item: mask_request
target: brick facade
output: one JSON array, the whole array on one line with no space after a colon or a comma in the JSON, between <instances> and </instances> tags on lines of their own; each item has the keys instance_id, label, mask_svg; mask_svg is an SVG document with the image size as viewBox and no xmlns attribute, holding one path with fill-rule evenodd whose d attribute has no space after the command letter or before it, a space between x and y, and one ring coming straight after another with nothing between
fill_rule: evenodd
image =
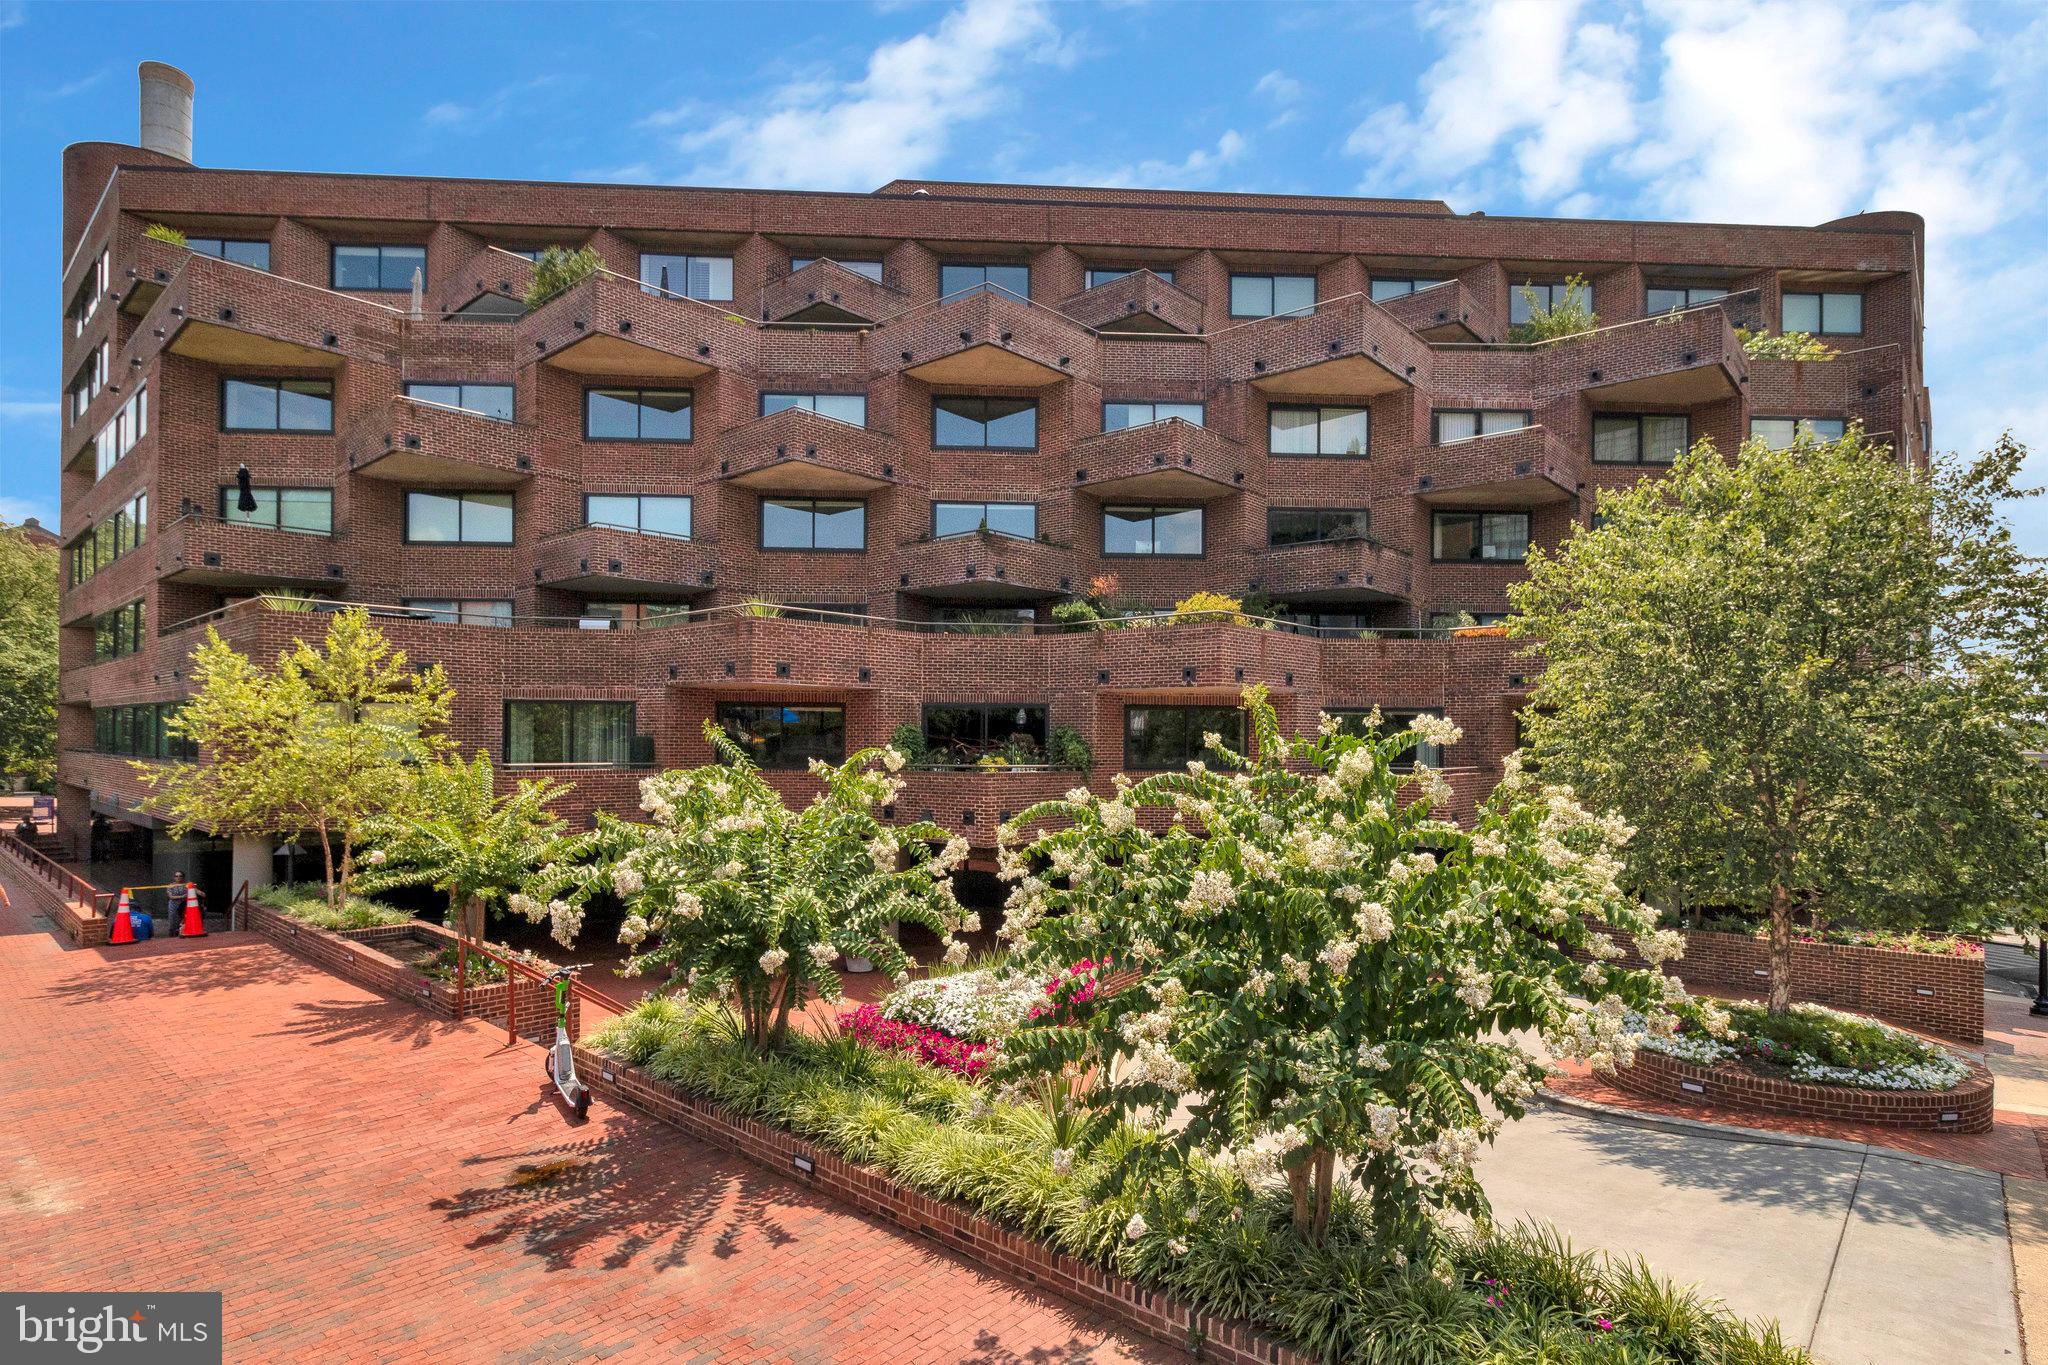
<instances>
[{"instance_id":1,"label":"brick facade","mask_svg":"<svg viewBox=\"0 0 2048 1365\"><path fill-rule=\"evenodd\" d=\"M59 803L74 840L93 809L130 812L143 793L125 761L94 753L93 708L179 699L202 618L265 659L318 619L232 601L276 589L392 607L406 599L511 601L512 628L391 619L390 632L415 660L443 663L457 690L453 737L502 759L507 699L632 701L639 763L679 767L709 758L701 727L723 701L843 706L847 748L879 742L938 702L1039 704L1090 742L1097 786L1123 766L1127 705L1228 704L1246 682L1270 685L1286 725L1306 728L1320 707L1442 708L1466 730L1449 776L1464 799L1495 780L1533 664L1511 642L1432 629L1442 613L1502 611L1515 562L1434 561L1430 518L1441 510L1527 513L1533 543L1548 545L1591 518L1595 493L1646 472L1590 459L1596 413L1686 414L1692 435L1733 447L1753 414L1854 417L1924 462L1918 219L1878 213L1809 228L1583 222L1456 215L1432 202L896 183L864 196L210 170L104 143L65 156L67 302L106 252L109 287L80 328L66 319L64 383L105 343L110 380L61 437L66 545L146 491L149 541L65 593ZM1161 609L1198 590L1265 593L1299 613L1343 614L1345 629L1283 631L1219 623L1075 634L1055 630L1049 609L1110 573L1130 600ZM1864 294L1865 335L1832 364L1748 360L1731 327L1774 320L1779 293L1819 282ZM997 819L1077 780L1070 773L913 772L898 812L959 825L982 850ZM223 380L231 376L332 381L333 432L224 431ZM1570 272L1592 278L1601 330L1543 347L1505 342L1514 286ZM689 440L586 440L585 391L593 387L691 390ZM509 545L408 542L408 491L509 493L515 530ZM864 549L793 552L762 547L763 498L864 500ZM958 449L937 444L932 400L949 395L1036 401L1031 449ZM332 535L222 524L220 498L245 463L256 486L332 489ZM1363 456L1272 454L1267 431L1276 404L1366 408L1371 434ZM1201 507L1199 557L1105 554L1105 506ZM425 247L424 297L330 289L331 248L370 242ZM731 300L664 298L636 287L643 251L728 258ZM585 525L586 495L689 495L689 539ZM934 538L933 501L1035 503L1037 536ZM1231 317L1233 274L1311 275L1320 301L1306 317ZM530 248L589 245L610 270L525 313ZM1367 509L1372 539L1271 546L1266 516L1271 509ZM1029 296L939 296L943 263L1029 265ZM405 397L412 382L512 385L510 422ZM149 224L270 244L267 273L144 237ZM631 767L570 768L571 811L636 808ZM1476 407L1527 412L1530 428L1439 446L1434 413ZM95 434L146 385L149 427L125 458L95 477ZM94 662L92 618L140 599L146 624L138 654ZM1644 288L1673 278L1739 292L1678 317L1645 318ZM764 393L863 395L864 428L802 410L761 415ZM1104 402L1201 403L1204 418L1105 432ZM697 613L653 628L593 630L592 603ZM958 609L1030 612L1022 634L935 630ZM865 612L852 620L741 615L748 600ZM1448 283L1375 303L1372 280L1418 276ZM880 261L880 283L837 262ZM1087 286L1088 269L1143 271Z\"/></svg>"}]
</instances>

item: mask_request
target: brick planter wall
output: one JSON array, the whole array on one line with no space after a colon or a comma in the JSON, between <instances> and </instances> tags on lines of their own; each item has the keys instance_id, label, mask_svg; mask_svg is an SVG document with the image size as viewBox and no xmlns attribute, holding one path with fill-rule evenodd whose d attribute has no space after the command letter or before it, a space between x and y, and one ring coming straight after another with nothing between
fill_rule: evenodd
<instances>
[{"instance_id":1,"label":"brick planter wall","mask_svg":"<svg viewBox=\"0 0 2048 1365\"><path fill-rule=\"evenodd\" d=\"M1984 961L1982 955L1951 956L1851 945L1794 942L1792 983L1794 999L1877 1016L1893 1023L1974 1046L1983 1043ZM1665 966L1690 988L1763 993L1768 989L1768 942L1746 935L1707 931L1687 931L1685 957ZM1623 935L1615 937L1629 952L1624 964L1638 969L1646 966Z\"/></svg>"},{"instance_id":2,"label":"brick planter wall","mask_svg":"<svg viewBox=\"0 0 2048 1365\"><path fill-rule=\"evenodd\" d=\"M5 844L0 844L0 856L13 876L13 884L28 895L39 912L45 915L78 948L95 947L107 944L112 924L89 906L68 898L32 864Z\"/></svg>"},{"instance_id":3,"label":"brick planter wall","mask_svg":"<svg viewBox=\"0 0 2048 1365\"><path fill-rule=\"evenodd\" d=\"M1198 1310L1172 1296L1052 1250L957 1203L919 1194L874 1168L855 1165L781 1129L731 1113L628 1064L579 1046L576 1051L577 1073L599 1098L646 1112L719 1149L738 1155L941 1245L969 1261L1038 1286L1158 1340L1185 1349L1198 1340L1201 1358L1236 1365L1312 1365L1314 1360L1242 1322ZM797 1157L811 1163L808 1172L795 1165Z\"/></svg>"},{"instance_id":4,"label":"brick planter wall","mask_svg":"<svg viewBox=\"0 0 2048 1365\"><path fill-rule=\"evenodd\" d=\"M1993 1123L1993 1078L1982 1066L1970 1061L1971 1075L1947 1092L1906 1092L1801 1083L1755 1075L1731 1061L1703 1067L1642 1048L1632 1066L1616 1068L1608 1080L1619 1089L1681 1106L1701 1103L1760 1112L1918 1130L1969 1133L1989 1132Z\"/></svg>"},{"instance_id":5,"label":"brick planter wall","mask_svg":"<svg viewBox=\"0 0 2048 1365\"><path fill-rule=\"evenodd\" d=\"M504 983L471 986L460 1003L454 985L432 979L376 949L378 944L407 940L453 946L454 936L439 927L421 923L337 931L316 928L253 901L247 905L245 922L236 925L254 930L333 973L446 1018L471 1017L503 1027L506 1018L507 988ZM541 983L523 979L516 982L517 1034L544 1047L554 1041L555 1019L552 989ZM573 1037L580 1028L580 1002L572 996L570 1003L570 1032Z\"/></svg>"}]
</instances>

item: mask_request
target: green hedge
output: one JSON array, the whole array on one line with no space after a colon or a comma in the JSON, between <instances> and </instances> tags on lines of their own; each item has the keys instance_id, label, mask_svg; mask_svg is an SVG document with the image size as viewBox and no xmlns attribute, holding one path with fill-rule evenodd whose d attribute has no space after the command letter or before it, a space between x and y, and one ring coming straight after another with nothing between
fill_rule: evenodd
<instances>
[{"instance_id":1,"label":"green hedge","mask_svg":"<svg viewBox=\"0 0 2048 1365\"><path fill-rule=\"evenodd\" d=\"M344 930L407 924L415 917L404 911L369 898L350 896L339 912L329 908L324 888L317 885L291 884L266 887L251 894L251 899L314 927L330 930Z\"/></svg>"},{"instance_id":2,"label":"green hedge","mask_svg":"<svg viewBox=\"0 0 2048 1365\"><path fill-rule=\"evenodd\" d=\"M954 1199L1054 1247L1227 1316L1240 1318L1327 1360L1428 1365L1433 1362L1673 1362L1754 1365L1808 1360L1770 1326L1751 1325L1652 1274L1642 1261L1574 1251L1550 1229L1530 1225L1446 1235L1447 1279L1418 1266L1397 1267L1375 1252L1361 1212L1341 1191L1328 1246L1313 1250L1294 1239L1284 1196L1256 1194L1203 1168L1138 1182L1120 1178L1146 1137L1126 1128L1076 1160L1065 1178L1053 1172L1054 1118L1039 1109L990 1101L980 1087L899 1057L871 1052L845 1038L794 1040L784 1055L766 1057L739 1045L725 1013L654 997L591 1037L588 1044L737 1113L775 1124L930 1195ZM1133 1241L1126 1233L1133 1214L1141 1214L1148 1229Z\"/></svg>"}]
</instances>

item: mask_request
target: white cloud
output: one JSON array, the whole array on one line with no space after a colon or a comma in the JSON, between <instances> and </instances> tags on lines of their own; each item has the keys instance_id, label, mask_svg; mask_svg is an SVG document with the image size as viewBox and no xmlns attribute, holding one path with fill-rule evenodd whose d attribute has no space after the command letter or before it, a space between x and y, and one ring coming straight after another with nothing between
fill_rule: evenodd
<instances>
[{"instance_id":1,"label":"white cloud","mask_svg":"<svg viewBox=\"0 0 2048 1365\"><path fill-rule=\"evenodd\" d=\"M35 518L45 527L55 532L59 524L55 505L38 500L0 494L0 523L19 525L31 517Z\"/></svg>"},{"instance_id":2,"label":"white cloud","mask_svg":"<svg viewBox=\"0 0 2048 1365\"><path fill-rule=\"evenodd\" d=\"M0 399L0 420L15 421L54 422L59 413L59 404L57 400Z\"/></svg>"},{"instance_id":3,"label":"white cloud","mask_svg":"<svg viewBox=\"0 0 2048 1365\"><path fill-rule=\"evenodd\" d=\"M1030 175L1026 178L1044 183L1119 188L1130 187L1180 189L1212 187L1226 168L1242 160L1251 143L1237 130L1225 130L1212 148L1195 148L1177 162L1149 158L1126 164L1072 163Z\"/></svg>"},{"instance_id":4,"label":"white cloud","mask_svg":"<svg viewBox=\"0 0 2048 1365\"><path fill-rule=\"evenodd\" d=\"M420 121L425 128L444 131L472 130L494 122L513 112L519 101L564 83L566 78L556 74L543 75L505 84L472 102L444 101L432 105L421 114Z\"/></svg>"},{"instance_id":5,"label":"white cloud","mask_svg":"<svg viewBox=\"0 0 2048 1365\"><path fill-rule=\"evenodd\" d=\"M920 175L938 164L959 126L1003 107L1013 95L1009 82L1021 62L1069 62L1072 57L1042 0L964 0L931 29L875 48L860 79L848 81L807 73L766 96L764 108L715 116L694 101L647 117L643 126L671 131L667 146L687 167L684 177L695 182L834 190L869 189L895 178Z\"/></svg>"},{"instance_id":6,"label":"white cloud","mask_svg":"<svg viewBox=\"0 0 2048 1365\"><path fill-rule=\"evenodd\" d=\"M1302 97L1304 90L1302 83L1278 68L1264 74L1253 87L1253 95L1265 97L1281 105L1294 103Z\"/></svg>"},{"instance_id":7,"label":"white cloud","mask_svg":"<svg viewBox=\"0 0 2048 1365\"><path fill-rule=\"evenodd\" d=\"M1636 133L1629 78L1637 56L1636 38L1623 26L1583 20L1580 0L1479 0L1430 12L1424 20L1446 52L1418 81L1418 102L1384 105L1356 126L1346 149L1369 160L1367 192L1414 191L1441 193L1503 152L1512 160L1523 197L1545 203L1575 191L1588 161L1630 141ZM1479 179L1481 184L1504 177L1503 170L1489 168Z\"/></svg>"}]
</instances>

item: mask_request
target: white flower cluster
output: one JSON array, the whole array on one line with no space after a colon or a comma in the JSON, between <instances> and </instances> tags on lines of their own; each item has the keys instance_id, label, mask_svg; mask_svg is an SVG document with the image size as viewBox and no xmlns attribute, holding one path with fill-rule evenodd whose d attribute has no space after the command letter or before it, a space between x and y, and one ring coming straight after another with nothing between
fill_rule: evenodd
<instances>
[{"instance_id":1,"label":"white flower cluster","mask_svg":"<svg viewBox=\"0 0 2048 1365\"><path fill-rule=\"evenodd\" d=\"M702 917L704 908L701 898L687 890L678 890L675 895L673 905L673 914L679 920L687 922L696 921Z\"/></svg>"},{"instance_id":2,"label":"white flower cluster","mask_svg":"<svg viewBox=\"0 0 2048 1365\"><path fill-rule=\"evenodd\" d=\"M1635 942L1638 952L1650 965L1655 966L1681 958L1685 950L1685 939L1681 933L1673 929L1659 929L1636 937Z\"/></svg>"},{"instance_id":3,"label":"white flower cluster","mask_svg":"<svg viewBox=\"0 0 2048 1365\"><path fill-rule=\"evenodd\" d=\"M1288 1157L1307 1144L1307 1137L1291 1123L1284 1128L1257 1133L1247 1142L1225 1146L1213 1156L1213 1164L1226 1175L1233 1175L1250 1185L1256 1186L1275 1177Z\"/></svg>"},{"instance_id":4,"label":"white flower cluster","mask_svg":"<svg viewBox=\"0 0 2048 1365\"><path fill-rule=\"evenodd\" d=\"M622 861L613 871L611 880L613 892L621 899L627 899L639 892L644 886L644 879L629 861Z\"/></svg>"},{"instance_id":5,"label":"white flower cluster","mask_svg":"<svg viewBox=\"0 0 2048 1365\"><path fill-rule=\"evenodd\" d=\"M1472 964L1460 964L1457 969L1458 986L1455 992L1455 997L1472 1009L1482 1009L1490 1002L1492 991L1492 977Z\"/></svg>"},{"instance_id":6,"label":"white flower cluster","mask_svg":"<svg viewBox=\"0 0 2048 1365\"><path fill-rule=\"evenodd\" d=\"M1456 745L1462 738L1462 729L1446 717L1425 713L1411 720L1409 728L1421 736L1424 743L1444 747Z\"/></svg>"},{"instance_id":7,"label":"white flower cluster","mask_svg":"<svg viewBox=\"0 0 2048 1365\"><path fill-rule=\"evenodd\" d=\"M388 854L383 849L373 849L366 855L365 862L371 866L383 866L387 861Z\"/></svg>"},{"instance_id":8,"label":"white flower cluster","mask_svg":"<svg viewBox=\"0 0 2048 1365\"><path fill-rule=\"evenodd\" d=\"M1042 984L1024 973L975 970L911 982L891 993L882 1003L883 1016L928 1027L969 1042L992 1042L1014 1031L1032 1008L1045 1000Z\"/></svg>"},{"instance_id":9,"label":"white flower cluster","mask_svg":"<svg viewBox=\"0 0 2048 1365\"><path fill-rule=\"evenodd\" d=\"M1424 851L1396 856L1387 868L1386 879L1396 886L1404 886L1409 882L1426 876L1435 871L1438 863L1432 854Z\"/></svg>"},{"instance_id":10,"label":"white flower cluster","mask_svg":"<svg viewBox=\"0 0 2048 1365\"><path fill-rule=\"evenodd\" d=\"M1642 1048L1700 1066L1711 1066L1736 1054L1734 1048L1713 1038L1697 1033L1680 1033L1662 1037L1645 1033L1639 1041Z\"/></svg>"},{"instance_id":11,"label":"white flower cluster","mask_svg":"<svg viewBox=\"0 0 2048 1365\"><path fill-rule=\"evenodd\" d=\"M581 927L585 912L582 906L573 907L559 900L549 902L547 908L551 923L551 936L564 947L572 947Z\"/></svg>"},{"instance_id":12,"label":"white flower cluster","mask_svg":"<svg viewBox=\"0 0 2048 1365\"><path fill-rule=\"evenodd\" d=\"M1188 893L1180 906L1185 914L1198 915L1211 910L1224 908L1235 902L1238 892L1227 871L1213 869L1197 870L1192 876Z\"/></svg>"},{"instance_id":13,"label":"white flower cluster","mask_svg":"<svg viewBox=\"0 0 2048 1365\"><path fill-rule=\"evenodd\" d=\"M550 913L548 904L521 893L513 893L508 899L508 910L536 924Z\"/></svg>"},{"instance_id":14,"label":"white flower cluster","mask_svg":"<svg viewBox=\"0 0 2048 1365\"><path fill-rule=\"evenodd\" d=\"M1795 1054L1791 1067L1791 1078L1797 1081L1888 1090L1944 1091L1951 1089L1970 1074L1968 1068L1946 1053L1918 1063L1897 1063L1875 1070L1867 1071L1826 1065L1805 1054Z\"/></svg>"},{"instance_id":15,"label":"white flower cluster","mask_svg":"<svg viewBox=\"0 0 2048 1365\"><path fill-rule=\"evenodd\" d=\"M619 941L630 946L636 946L647 938L651 931L650 923L640 914L629 914L622 923L618 935Z\"/></svg>"},{"instance_id":16,"label":"white flower cluster","mask_svg":"<svg viewBox=\"0 0 2048 1365\"><path fill-rule=\"evenodd\" d=\"M1591 1008L1573 1011L1543 1040L1554 1056L1584 1061L1596 1071L1607 1071L1618 1065L1630 1065L1643 1032L1640 1016L1631 1011L1620 997L1607 994Z\"/></svg>"},{"instance_id":17,"label":"white flower cluster","mask_svg":"<svg viewBox=\"0 0 2048 1365\"><path fill-rule=\"evenodd\" d=\"M811 944L807 951L813 961L825 966L829 966L835 963L839 955L838 950L828 941L820 941Z\"/></svg>"},{"instance_id":18,"label":"white flower cluster","mask_svg":"<svg viewBox=\"0 0 2048 1365\"><path fill-rule=\"evenodd\" d=\"M771 976L778 972L790 956L784 948L776 947L765 952L757 959L760 969Z\"/></svg>"}]
</instances>

